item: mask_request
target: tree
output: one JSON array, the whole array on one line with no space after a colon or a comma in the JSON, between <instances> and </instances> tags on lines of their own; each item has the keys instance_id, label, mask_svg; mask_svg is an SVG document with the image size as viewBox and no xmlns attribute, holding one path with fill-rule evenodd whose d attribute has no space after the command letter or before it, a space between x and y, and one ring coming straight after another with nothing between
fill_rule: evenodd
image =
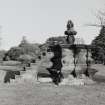
<instances>
[{"instance_id":1,"label":"tree","mask_svg":"<svg viewBox=\"0 0 105 105\"><path fill-rule=\"evenodd\" d=\"M39 44L34 43L36 44L32 43L34 44L28 42L25 36L23 36L22 40L18 47L21 47L22 52L24 53L22 54L27 54L32 56L36 58L36 56L38 56L40 52Z\"/></svg>"},{"instance_id":2,"label":"tree","mask_svg":"<svg viewBox=\"0 0 105 105\"><path fill-rule=\"evenodd\" d=\"M39 56L40 52L39 44L32 44L27 41L26 38L23 37L21 43L20 42L19 46L15 47L13 47L8 51L6 55L11 59L9 60L17 60L20 56L21 55L25 54L29 55L33 57L33 61L35 61L35 59Z\"/></svg>"},{"instance_id":3,"label":"tree","mask_svg":"<svg viewBox=\"0 0 105 105\"><path fill-rule=\"evenodd\" d=\"M92 49L92 58L97 62L104 63L105 65L105 12L99 11L98 10L98 15L95 15L97 18L99 22L98 24L88 24L86 25L91 26L100 27L101 28L98 36L95 37L94 40L93 39L91 45L96 46L96 48L94 49Z\"/></svg>"},{"instance_id":4,"label":"tree","mask_svg":"<svg viewBox=\"0 0 105 105\"><path fill-rule=\"evenodd\" d=\"M92 49L92 56L94 60L105 64L105 27L103 26L100 31L100 34L92 41L92 45L98 47L96 49Z\"/></svg>"},{"instance_id":5,"label":"tree","mask_svg":"<svg viewBox=\"0 0 105 105\"><path fill-rule=\"evenodd\" d=\"M22 49L19 47L14 47L10 48L10 50L6 53L6 57L7 55L10 59L11 60L17 60L20 55L23 54Z\"/></svg>"},{"instance_id":6,"label":"tree","mask_svg":"<svg viewBox=\"0 0 105 105\"><path fill-rule=\"evenodd\" d=\"M30 67L31 59L32 61L32 56L31 56L27 54L22 54L24 55L20 55L18 59L18 61L22 62L22 64L26 64L29 68Z\"/></svg>"},{"instance_id":7,"label":"tree","mask_svg":"<svg viewBox=\"0 0 105 105\"><path fill-rule=\"evenodd\" d=\"M23 47L28 45L28 42L26 36L23 36L22 39L21 44L20 42L19 47Z\"/></svg>"}]
</instances>

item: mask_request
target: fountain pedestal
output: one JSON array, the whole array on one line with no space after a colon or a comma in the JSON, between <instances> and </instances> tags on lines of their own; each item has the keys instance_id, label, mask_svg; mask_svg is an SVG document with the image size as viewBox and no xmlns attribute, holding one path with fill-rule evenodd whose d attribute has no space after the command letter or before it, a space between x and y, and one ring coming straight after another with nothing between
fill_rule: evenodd
<instances>
[{"instance_id":1,"label":"fountain pedestal","mask_svg":"<svg viewBox=\"0 0 105 105\"><path fill-rule=\"evenodd\" d=\"M91 60L91 55L90 50L94 47L90 45L80 44L74 44L75 39L74 37L77 33L74 29L74 25L72 21L70 19L67 24L67 30L65 31L65 35L67 35L67 38L65 40L68 42L65 44L59 44L59 42L54 42L53 45L49 45L49 48L53 54L54 55L50 60L52 63L52 67L51 65L48 69L48 67L46 67L46 71L47 69L51 75L51 77L54 83L58 85L61 82L65 80L65 78L68 78L69 82L70 83L73 84L73 81L75 85L77 81L77 83L78 85L80 80L80 84L84 84L83 80L86 80L83 78L89 78L90 74L89 75L89 70L91 66L91 63L90 63L92 59ZM71 82L72 80L72 83Z\"/></svg>"}]
</instances>

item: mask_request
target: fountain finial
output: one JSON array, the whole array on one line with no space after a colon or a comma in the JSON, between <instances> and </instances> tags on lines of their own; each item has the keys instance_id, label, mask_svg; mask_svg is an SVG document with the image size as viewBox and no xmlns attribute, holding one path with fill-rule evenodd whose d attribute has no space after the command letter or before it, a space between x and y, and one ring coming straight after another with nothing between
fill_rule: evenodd
<instances>
[{"instance_id":1,"label":"fountain finial","mask_svg":"<svg viewBox=\"0 0 105 105\"><path fill-rule=\"evenodd\" d=\"M68 20L67 25L67 30L65 31L65 35L67 35L67 36L66 40L68 44L74 44L75 39L74 36L75 35L78 33L74 30L74 25L72 21L70 20Z\"/></svg>"}]
</instances>

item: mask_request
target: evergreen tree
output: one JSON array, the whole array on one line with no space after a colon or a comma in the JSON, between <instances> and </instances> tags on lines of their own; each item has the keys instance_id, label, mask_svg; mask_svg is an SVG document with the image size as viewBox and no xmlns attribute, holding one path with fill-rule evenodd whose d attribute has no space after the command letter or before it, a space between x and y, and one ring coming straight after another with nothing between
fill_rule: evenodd
<instances>
[{"instance_id":1,"label":"evergreen tree","mask_svg":"<svg viewBox=\"0 0 105 105\"><path fill-rule=\"evenodd\" d=\"M92 45L96 46L96 49L92 49L92 56L94 60L105 64L105 26L102 26L99 34L92 42Z\"/></svg>"}]
</instances>

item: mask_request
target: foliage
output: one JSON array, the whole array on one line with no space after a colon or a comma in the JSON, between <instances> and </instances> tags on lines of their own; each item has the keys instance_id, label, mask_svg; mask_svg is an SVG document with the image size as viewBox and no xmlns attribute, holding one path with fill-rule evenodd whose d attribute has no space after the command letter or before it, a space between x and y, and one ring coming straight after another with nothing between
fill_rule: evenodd
<instances>
[{"instance_id":1,"label":"foliage","mask_svg":"<svg viewBox=\"0 0 105 105\"><path fill-rule=\"evenodd\" d=\"M22 39L21 44L20 42L19 47L23 47L29 44L25 36L23 36Z\"/></svg>"},{"instance_id":2,"label":"foliage","mask_svg":"<svg viewBox=\"0 0 105 105\"><path fill-rule=\"evenodd\" d=\"M24 55L20 55L18 59L20 61L24 64L27 64L31 62L32 58L32 56L31 55L23 54Z\"/></svg>"},{"instance_id":3,"label":"foliage","mask_svg":"<svg viewBox=\"0 0 105 105\"><path fill-rule=\"evenodd\" d=\"M66 37L62 36L57 36L59 37L51 37L47 39L46 43L49 45L55 43L53 42L58 42L60 44L66 44L67 42L66 41Z\"/></svg>"},{"instance_id":4,"label":"foliage","mask_svg":"<svg viewBox=\"0 0 105 105\"><path fill-rule=\"evenodd\" d=\"M21 56L19 55L24 55L25 54L29 55L33 57L33 59L36 59L40 53L40 51L39 44L34 44L28 43L28 41L24 38L23 38L20 44L18 44L20 45L16 47L12 47L7 53L6 56L9 56L10 60L16 60Z\"/></svg>"},{"instance_id":5,"label":"foliage","mask_svg":"<svg viewBox=\"0 0 105 105\"><path fill-rule=\"evenodd\" d=\"M94 60L102 63L105 63L105 27L103 26L100 31L100 34L92 41L92 45L95 46L97 47L94 49L92 49L92 56Z\"/></svg>"},{"instance_id":6,"label":"foliage","mask_svg":"<svg viewBox=\"0 0 105 105\"><path fill-rule=\"evenodd\" d=\"M50 46L57 42L57 43L62 44L66 44L67 42L66 41L66 37L62 36L58 36L56 37L51 37L47 39L45 43L40 45L39 48L40 46L40 53L44 53L44 52L48 51L49 47Z\"/></svg>"},{"instance_id":7,"label":"foliage","mask_svg":"<svg viewBox=\"0 0 105 105\"><path fill-rule=\"evenodd\" d=\"M23 53L20 47L13 47L7 52L6 57L7 55L10 59L11 60L17 60L18 57L22 54L23 54Z\"/></svg>"}]
</instances>

